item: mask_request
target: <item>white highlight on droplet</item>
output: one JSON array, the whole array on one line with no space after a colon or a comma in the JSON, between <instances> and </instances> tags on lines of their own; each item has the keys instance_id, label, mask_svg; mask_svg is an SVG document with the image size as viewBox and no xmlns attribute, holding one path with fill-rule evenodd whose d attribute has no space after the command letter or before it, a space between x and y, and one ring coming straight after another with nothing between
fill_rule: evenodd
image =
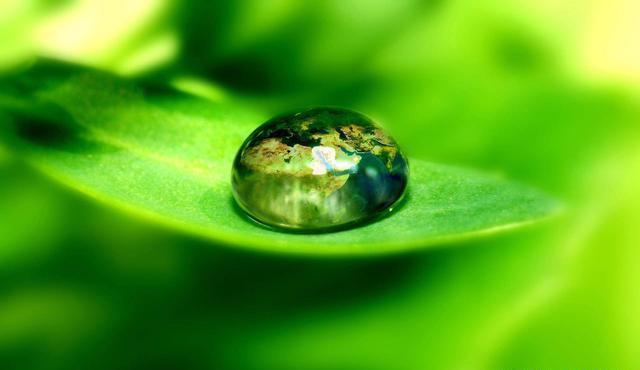
<instances>
[{"instance_id":1,"label":"white highlight on droplet","mask_svg":"<svg viewBox=\"0 0 640 370\"><path fill-rule=\"evenodd\" d=\"M313 175L324 175L328 172L345 171L354 166L354 164L347 161L340 161L336 160L336 153L335 148L323 146L316 146L312 148L312 153L314 160L310 164Z\"/></svg>"}]
</instances>

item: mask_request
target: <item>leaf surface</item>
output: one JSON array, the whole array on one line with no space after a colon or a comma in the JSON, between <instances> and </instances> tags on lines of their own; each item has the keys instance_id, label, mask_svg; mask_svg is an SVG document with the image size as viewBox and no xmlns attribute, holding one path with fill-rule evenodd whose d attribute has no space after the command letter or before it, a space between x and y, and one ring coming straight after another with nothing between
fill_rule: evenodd
<instances>
[{"instance_id":1,"label":"leaf surface","mask_svg":"<svg viewBox=\"0 0 640 370\"><path fill-rule=\"evenodd\" d=\"M311 254L374 254L426 247L520 226L547 217L558 207L555 201L533 189L475 171L412 159L410 163L411 171L408 196L389 216L354 229L322 234L293 234L266 229L249 220L235 204L230 191L231 167L236 151L247 136L268 117L229 101L213 102L165 87L130 81L97 71L50 62L39 62L28 70L5 80L0 95L0 103L9 114L14 147L41 169L70 186L105 202L161 222L226 244L270 251Z\"/></svg>"}]
</instances>

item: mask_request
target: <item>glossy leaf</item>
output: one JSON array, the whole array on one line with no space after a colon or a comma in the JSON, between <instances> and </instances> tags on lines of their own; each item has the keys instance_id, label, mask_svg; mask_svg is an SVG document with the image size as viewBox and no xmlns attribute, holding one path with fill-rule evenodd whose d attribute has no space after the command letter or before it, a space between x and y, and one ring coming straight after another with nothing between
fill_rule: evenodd
<instances>
[{"instance_id":1,"label":"glossy leaf","mask_svg":"<svg viewBox=\"0 0 640 370\"><path fill-rule=\"evenodd\" d=\"M268 117L235 103L205 100L164 87L128 81L96 71L49 62L41 62L25 71L4 81L0 101L11 120L14 146L36 165L57 179L108 204L115 205L172 226L228 244L271 251L316 254L373 254L425 247L511 228L544 218L556 210L556 203L538 191L474 171L416 160L410 161L411 173L408 195L392 214L381 220L350 230L315 235L286 233L266 229L249 220L235 204L230 193L230 169L236 150L251 131Z\"/></svg>"}]
</instances>

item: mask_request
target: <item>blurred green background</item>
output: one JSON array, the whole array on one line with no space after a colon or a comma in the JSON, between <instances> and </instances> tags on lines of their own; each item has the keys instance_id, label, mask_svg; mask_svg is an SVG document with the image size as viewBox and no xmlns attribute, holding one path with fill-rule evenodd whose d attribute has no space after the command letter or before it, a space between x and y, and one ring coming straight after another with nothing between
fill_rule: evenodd
<instances>
[{"instance_id":1,"label":"blurred green background","mask_svg":"<svg viewBox=\"0 0 640 370\"><path fill-rule=\"evenodd\" d=\"M35 54L102 68L127 77L157 80L217 100L240 100L273 114L299 106L333 104L363 111L387 125L410 156L493 171L539 188L563 201L567 209L561 217L526 230L409 254L371 258L308 258L240 252L139 220L79 195L32 169L0 139L0 369L512 369L640 369L640 124L640 3L634 0L484 1L460 0L339 1L253 0L220 1L122 0L1 0L0 5L0 70L6 70Z\"/></svg>"}]
</instances>

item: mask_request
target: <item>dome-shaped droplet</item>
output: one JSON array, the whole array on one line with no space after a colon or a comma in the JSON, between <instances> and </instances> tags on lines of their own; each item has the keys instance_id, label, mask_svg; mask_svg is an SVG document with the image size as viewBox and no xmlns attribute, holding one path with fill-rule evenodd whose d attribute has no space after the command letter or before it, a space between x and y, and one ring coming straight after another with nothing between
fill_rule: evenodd
<instances>
[{"instance_id":1,"label":"dome-shaped droplet","mask_svg":"<svg viewBox=\"0 0 640 370\"><path fill-rule=\"evenodd\" d=\"M369 219L388 211L402 196L406 188L408 179L408 163L394 140L368 118L356 112L344 109L321 107L276 117L263 124L250 135L239 150L234 161L232 180L233 194L240 207L258 222L274 227L310 231L343 227Z\"/></svg>"}]
</instances>

